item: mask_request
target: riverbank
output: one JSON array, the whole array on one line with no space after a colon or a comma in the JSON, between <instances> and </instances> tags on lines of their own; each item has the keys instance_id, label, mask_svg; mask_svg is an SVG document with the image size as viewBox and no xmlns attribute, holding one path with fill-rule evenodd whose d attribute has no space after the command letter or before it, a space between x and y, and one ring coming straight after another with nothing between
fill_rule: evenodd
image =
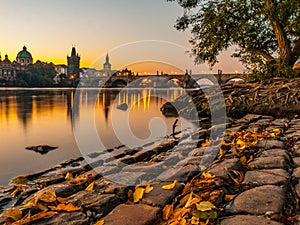
<instances>
[{"instance_id":1,"label":"riverbank","mask_svg":"<svg viewBox=\"0 0 300 225\"><path fill-rule=\"evenodd\" d=\"M232 224L298 224L299 209L300 185L298 181L300 168L300 119L275 119L270 116L249 114L244 117L227 124L226 134L222 142L215 140L205 143L211 130L202 130L192 136L198 147L190 149L195 144L190 141L178 149L174 153L173 148L178 144L178 140L170 140L159 146L145 150L117 151L123 147L109 150L111 156L108 160L111 166L103 166L105 162L97 159L92 166L103 173L96 172L80 158L67 161L56 167L14 179L14 185L0 190L0 203L2 210L9 205L9 209L4 210L0 217L0 224L82 224L116 224L144 225L149 224L194 224L220 224L225 225ZM139 185L125 185L127 179L133 179L138 183L155 173L155 168L161 168L164 174L174 174L163 181L154 175L153 179ZM179 172L173 173L175 167L160 167L165 158L178 162L182 161ZM123 184L117 184L108 180L107 176L118 176L121 172L129 176L118 177ZM205 158L214 157L213 162L206 168L201 165ZM132 170L126 166L117 168L112 166L121 162L135 166ZM148 189L148 193L138 193L137 186L143 190ZM163 185L173 184L174 180L179 181L172 187ZM99 157L96 152L90 157ZM190 153L185 155L185 151Z\"/></svg>"}]
</instances>

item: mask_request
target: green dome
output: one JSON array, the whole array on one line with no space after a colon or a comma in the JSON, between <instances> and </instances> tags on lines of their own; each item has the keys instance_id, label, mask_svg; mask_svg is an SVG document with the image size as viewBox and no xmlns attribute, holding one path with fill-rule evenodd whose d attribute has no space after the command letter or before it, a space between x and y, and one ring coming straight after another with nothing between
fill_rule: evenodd
<instances>
[{"instance_id":1,"label":"green dome","mask_svg":"<svg viewBox=\"0 0 300 225\"><path fill-rule=\"evenodd\" d=\"M32 59L31 53L26 50L28 49L24 46L22 51L21 51L17 54L17 58L28 58Z\"/></svg>"}]
</instances>

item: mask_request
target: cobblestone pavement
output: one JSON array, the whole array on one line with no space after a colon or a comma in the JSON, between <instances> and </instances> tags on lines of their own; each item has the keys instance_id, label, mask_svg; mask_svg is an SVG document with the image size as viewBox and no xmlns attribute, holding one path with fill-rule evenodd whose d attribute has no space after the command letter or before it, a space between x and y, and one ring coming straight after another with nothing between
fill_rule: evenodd
<instances>
[{"instance_id":1,"label":"cobblestone pavement","mask_svg":"<svg viewBox=\"0 0 300 225\"><path fill-rule=\"evenodd\" d=\"M214 221L206 224L237 225L279 224L300 224L299 209L300 185L298 181L300 177L300 119L275 119L269 116L249 114L242 118L228 123L223 142L217 138L206 143L212 129L206 130L200 130L187 137L185 141L170 139L156 147L151 143L136 149L128 149L122 146L102 152L96 152L89 155L93 162L88 164L81 158L66 161L55 167L32 174L21 176L14 180L14 184L0 189L0 224L77 224L96 224L117 225L184 224L167 222L163 211L166 205L171 205L181 195L189 182L205 172L219 179L218 187L222 192L214 203L218 210L218 218ZM245 158L241 155L230 155L234 146L228 145L227 153L220 157L220 146L230 142L229 138L231 134L239 132L245 134L250 131L260 133L269 131L269 138L257 141L256 146L257 151ZM135 204L130 199L130 193L134 192L136 186L146 180L153 188L152 192L144 193L142 198ZM51 206L58 205L58 201L76 206L77 210L57 210L52 214ZM174 187L168 190L163 189L162 186L172 183L174 179L178 181ZM55 193L55 199L51 201L44 197L44 193ZM230 172L240 171L244 175L236 178ZM206 168L201 164L208 161L214 162ZM234 195L229 201L225 196ZM33 215L41 215L37 220ZM40 214L46 211L50 214ZM193 224L205 224L199 222Z\"/></svg>"}]
</instances>

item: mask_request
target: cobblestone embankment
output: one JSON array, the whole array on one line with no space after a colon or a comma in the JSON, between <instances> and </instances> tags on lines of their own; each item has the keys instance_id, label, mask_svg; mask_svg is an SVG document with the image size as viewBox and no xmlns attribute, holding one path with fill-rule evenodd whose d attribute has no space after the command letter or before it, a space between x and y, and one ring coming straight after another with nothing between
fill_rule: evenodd
<instances>
[{"instance_id":1,"label":"cobblestone embankment","mask_svg":"<svg viewBox=\"0 0 300 225\"><path fill-rule=\"evenodd\" d=\"M187 142L171 139L155 148L149 144L137 149L127 149L123 146L114 149L110 149L104 153L93 153L88 156L94 160L92 165L86 164L82 158L67 161L55 167L33 174L17 177L11 186L0 189L0 224L34 224L38 225L53 224L67 225L94 224L116 225L189 224L253 225L264 224L278 225L283 224L300 224L299 200L300 194L300 119L275 119L270 116L248 114L244 117L227 124L227 129L223 140L207 140L212 129L198 131L187 138ZM133 204L138 184L143 192L135 203ZM213 162L207 168L200 164L209 160ZM173 187L163 188L175 180L179 181ZM134 181L133 185L125 184ZM111 181L118 180L119 184Z\"/></svg>"}]
</instances>

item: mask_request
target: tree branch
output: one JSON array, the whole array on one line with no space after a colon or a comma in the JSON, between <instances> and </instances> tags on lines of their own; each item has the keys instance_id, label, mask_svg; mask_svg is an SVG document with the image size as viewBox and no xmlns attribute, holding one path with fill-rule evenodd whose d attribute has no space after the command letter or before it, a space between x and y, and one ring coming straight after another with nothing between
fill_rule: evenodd
<instances>
[{"instance_id":1,"label":"tree branch","mask_svg":"<svg viewBox=\"0 0 300 225\"><path fill-rule=\"evenodd\" d=\"M247 52L262 56L262 57L268 61L270 61L274 59L272 56L262 50L258 49L250 49L252 50L247 50Z\"/></svg>"},{"instance_id":2,"label":"tree branch","mask_svg":"<svg viewBox=\"0 0 300 225\"><path fill-rule=\"evenodd\" d=\"M265 0L265 4L266 8L269 12L268 14L270 23L274 31L278 44L280 50L280 54L281 58L285 60L288 64L291 64L292 58L292 52L291 47L288 40L287 36L279 20L275 10L275 6L274 0Z\"/></svg>"},{"instance_id":3,"label":"tree branch","mask_svg":"<svg viewBox=\"0 0 300 225\"><path fill-rule=\"evenodd\" d=\"M295 43L295 44L292 50L292 53L295 59L296 62L300 56L300 37Z\"/></svg>"}]
</instances>

